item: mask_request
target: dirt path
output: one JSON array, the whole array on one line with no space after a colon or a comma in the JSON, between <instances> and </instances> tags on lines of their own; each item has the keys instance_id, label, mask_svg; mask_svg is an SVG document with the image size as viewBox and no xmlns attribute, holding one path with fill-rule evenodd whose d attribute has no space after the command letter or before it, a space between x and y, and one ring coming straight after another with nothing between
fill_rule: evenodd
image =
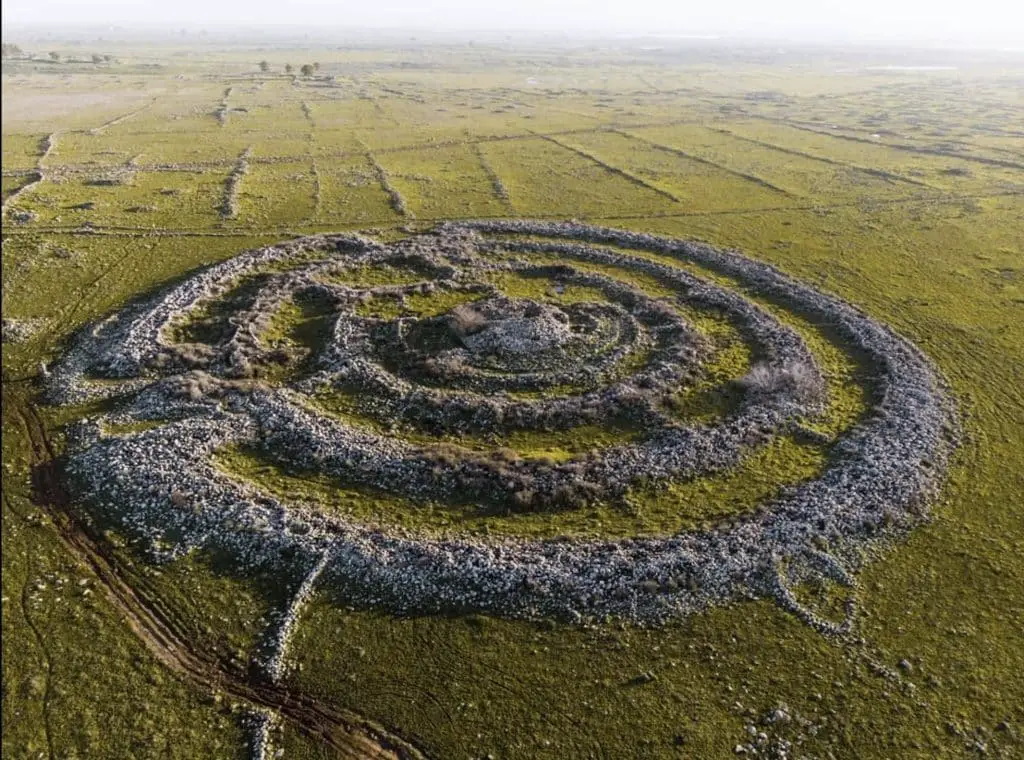
<instances>
[{"instance_id":1,"label":"dirt path","mask_svg":"<svg viewBox=\"0 0 1024 760\"><path fill-rule=\"evenodd\" d=\"M390 760L425 760L425 754L416 747L355 712L329 706L308 695L262 679L256 674L242 674L225 665L209 653L193 647L173 619L163 613L158 604L132 585L132 572L82 525L68 508L70 501L60 474L57 453L49 438L45 424L25 387L13 389L5 383L3 398L5 409L21 422L30 440L33 457L33 490L37 504L48 511L60 537L71 553L93 571L110 600L123 615L128 625L153 655L168 668L201 689L223 692L238 700L275 711L305 734L317 738L335 750L337 757L352 760L386 758Z\"/></svg>"}]
</instances>

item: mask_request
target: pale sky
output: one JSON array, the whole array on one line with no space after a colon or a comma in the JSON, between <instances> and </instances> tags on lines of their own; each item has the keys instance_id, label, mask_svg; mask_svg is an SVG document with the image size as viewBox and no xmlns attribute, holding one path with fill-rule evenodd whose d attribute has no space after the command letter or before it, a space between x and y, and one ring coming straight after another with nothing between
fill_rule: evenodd
<instances>
[{"instance_id":1,"label":"pale sky","mask_svg":"<svg viewBox=\"0 0 1024 760\"><path fill-rule=\"evenodd\" d=\"M809 40L847 39L865 42L922 41L1024 48L1024 0L701 0L411 0L3 0L4 27L41 24L184 28L221 27L232 24L248 26L361 27L449 31L480 30L686 34L705 34Z\"/></svg>"}]
</instances>

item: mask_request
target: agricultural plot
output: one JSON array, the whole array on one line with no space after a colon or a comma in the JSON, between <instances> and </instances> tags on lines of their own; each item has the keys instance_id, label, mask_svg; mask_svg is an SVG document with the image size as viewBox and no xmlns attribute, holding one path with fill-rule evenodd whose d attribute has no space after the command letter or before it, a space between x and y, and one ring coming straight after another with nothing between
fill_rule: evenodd
<instances>
[{"instance_id":1,"label":"agricultural plot","mask_svg":"<svg viewBox=\"0 0 1024 760\"><path fill-rule=\"evenodd\" d=\"M744 177L730 169L667 147L631 137L628 131L568 135L561 139L565 144L578 146L590 155L607 157L610 164L665 195L677 200L686 211L694 213L770 207L793 204L795 198L780 189L769 187L755 178Z\"/></svg>"},{"instance_id":2,"label":"agricultural plot","mask_svg":"<svg viewBox=\"0 0 1024 760\"><path fill-rule=\"evenodd\" d=\"M481 157L471 146L462 145L457 147L388 154L381 157L396 190L405 198L410 210L417 218L428 219L450 217L456 208L455 214L466 218L504 216L509 212L503 194L504 186L498 174L489 173L481 161Z\"/></svg>"},{"instance_id":3,"label":"agricultural plot","mask_svg":"<svg viewBox=\"0 0 1024 760\"><path fill-rule=\"evenodd\" d=\"M295 161L269 164L252 163L241 178L237 192L237 213L234 220L241 226L261 228L278 228L290 225L300 225L313 217L316 209L316 178L313 173L311 163Z\"/></svg>"},{"instance_id":4,"label":"agricultural plot","mask_svg":"<svg viewBox=\"0 0 1024 760\"><path fill-rule=\"evenodd\" d=\"M414 44L313 49L121 49L115 62L4 60L3 214L4 420L3 590L4 742L13 757L368 757L429 758L702 757L1015 758L1024 750L1020 492L1024 491L1024 252L1019 100L1006 83L1019 64L964 63L962 72L889 72L865 52L755 64L688 49L446 47ZM321 65L312 78L279 73L308 59Z\"/></svg>"},{"instance_id":5,"label":"agricultural plot","mask_svg":"<svg viewBox=\"0 0 1024 760\"><path fill-rule=\"evenodd\" d=\"M41 145L47 134L13 134L4 136L2 154L3 168L4 172L12 172L29 171L35 168L39 157L43 150Z\"/></svg>"},{"instance_id":6,"label":"agricultural plot","mask_svg":"<svg viewBox=\"0 0 1024 760\"><path fill-rule=\"evenodd\" d=\"M675 202L657 189L640 185L634 180L614 171L594 157L584 155L552 140L537 137L513 141L499 141L482 144L481 151L507 189L509 200L516 213L526 216L564 216L574 209L595 216L615 216L633 213L649 214L674 211Z\"/></svg>"},{"instance_id":7,"label":"agricultural plot","mask_svg":"<svg viewBox=\"0 0 1024 760\"><path fill-rule=\"evenodd\" d=\"M223 195L224 175L216 172L158 171L137 171L129 167L118 166L110 168L66 175L59 180L42 184L33 191L33 203L37 207L40 222L63 226L102 225L141 227L164 227L171 221L185 229L208 227L216 222Z\"/></svg>"},{"instance_id":8,"label":"agricultural plot","mask_svg":"<svg viewBox=\"0 0 1024 760\"><path fill-rule=\"evenodd\" d=\"M111 155L123 156L126 161L133 158L144 166L194 168L224 164L252 143L251 138L245 135L225 135L211 115L194 114L165 122L147 119L138 123L131 130L126 126L112 129L98 137L84 136L80 141L83 151L94 154L109 150Z\"/></svg>"},{"instance_id":9,"label":"agricultural plot","mask_svg":"<svg viewBox=\"0 0 1024 760\"><path fill-rule=\"evenodd\" d=\"M681 126L642 128L626 132L665 150L677 150L766 189L772 190L780 201L810 201L824 197L854 201L875 202L901 198L930 189L911 178L903 178L891 173L875 173L870 169L832 159L821 159L813 155L802 155L795 151L784 152L768 146L737 139L726 132L703 126Z\"/></svg>"},{"instance_id":10,"label":"agricultural plot","mask_svg":"<svg viewBox=\"0 0 1024 760\"><path fill-rule=\"evenodd\" d=\"M379 174L372 162L364 156L347 160L331 158L316 159L316 168L320 191L316 217L318 224L366 224L393 223L401 218L391 204L391 199L385 189L381 186Z\"/></svg>"},{"instance_id":11,"label":"agricultural plot","mask_svg":"<svg viewBox=\"0 0 1024 760\"><path fill-rule=\"evenodd\" d=\"M866 143L808 130L759 122L751 125L741 125L735 128L734 133L756 140L761 144L776 146L785 150L802 152L819 159L823 157L846 162L864 162L864 171L884 176L892 181L917 182L924 186L950 191L965 193L1020 191L1023 166L992 164L954 155L934 155L885 144L880 141ZM986 166L985 170L979 177L978 166Z\"/></svg>"}]
</instances>

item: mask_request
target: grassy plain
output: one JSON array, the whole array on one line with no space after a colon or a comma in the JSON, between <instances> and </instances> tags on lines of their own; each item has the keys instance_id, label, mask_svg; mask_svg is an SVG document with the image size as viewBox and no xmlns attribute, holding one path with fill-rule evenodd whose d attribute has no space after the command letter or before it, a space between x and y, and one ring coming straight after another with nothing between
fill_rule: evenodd
<instances>
[{"instance_id":1,"label":"grassy plain","mask_svg":"<svg viewBox=\"0 0 1024 760\"><path fill-rule=\"evenodd\" d=\"M961 56L952 71L894 71L886 51L784 53L768 64L760 51L677 47L408 44L292 47L97 44L117 60L101 65L74 62L84 46L59 46L64 62L3 62L3 317L40 326L25 342L4 344L3 709L5 757L242 757L247 750L238 704L167 669L141 644L88 565L69 552L49 512L33 502L32 465L40 446L33 416L59 449L61 427L78 413L38 405L31 379L77 328L199 267L255 246L310 232L377 228L386 236L447 219L490 217L569 218L696 239L741 250L849 300L919 344L947 377L963 411L966 438L931 522L868 567L859 589L858 644L832 642L767 602L738 603L659 630L607 624L584 628L460 616L399 619L350 606L342 591L320 591L298 627L289 686L326 703L354 709L401 733L435 758L728 757L748 739L746 723L797 743L791 757L904 758L1015 757L1024 753L1024 519L1024 102L1024 60ZM784 438L732 473L630 498L632 508L484 517L442 505L425 510L237 457L232 469L265 487L328 501L365 518L421 529L524 535L664 533L749 510L781 486L814 475L828 454L814 446ZM155 570L114 534L106 539L146 595L197 644L242 674L259 644L262 620L282 596L284 579L240 577L215 557L198 556ZM832 403L817 429L831 436L843 431L870 402L870 376L826 329L780 311L810 342L829 374ZM567 457L614 438L602 429L579 438L509 441L525 455ZM726 325L702 315L718 349L715 380L736 376L749 361ZM332 756L289 724L280 740L288 758ZM687 416L715 415L727 401L699 387L680 403ZM283 63L321 62L314 79L285 76ZM764 725L759 717L785 703L794 720ZM878 676L879 663L900 674L896 680ZM276 338L304 334L285 323ZM658 282L634 281L657 296Z\"/></svg>"}]
</instances>

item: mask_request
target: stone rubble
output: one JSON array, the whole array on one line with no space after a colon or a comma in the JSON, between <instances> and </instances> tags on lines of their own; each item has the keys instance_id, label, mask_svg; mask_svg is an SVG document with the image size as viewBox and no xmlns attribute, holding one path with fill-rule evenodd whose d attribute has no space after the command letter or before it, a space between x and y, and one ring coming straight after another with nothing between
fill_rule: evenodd
<instances>
[{"instance_id":1,"label":"stone rubble","mask_svg":"<svg viewBox=\"0 0 1024 760\"><path fill-rule=\"evenodd\" d=\"M843 629L803 608L789 588L812 575L853 585L855 572L877 547L886 546L925 519L957 437L957 415L941 380L921 351L853 306L799 283L768 265L702 244L572 223L486 221L446 225L388 246L354 235L316 236L251 251L204 270L147 302L135 304L80 334L46 377L49 398L60 404L120 397L121 408L70 430L69 471L83 498L132 537L148 542L156 557L173 558L205 545L228 549L244 565L318 568L311 578L343 583L355 602L399 612L476 611L521 618L555 617L575 621L612 616L652 625L737 598L771 597L826 633ZM640 480L656 483L728 470L753 449L823 408L825 390L820 368L800 335L738 292L686 272L686 261L709 268L832 328L874 364L877 374L873 412L837 440L821 477L783 490L777 498L726 526L663 537L614 540L432 537L340 519L310 504L283 502L224 474L211 462L214 452L235 445L256 446L284 466L317 471L415 498L479 498L535 509L557 509L620 496ZM365 415L451 434L567 428L624 414L644 427L641 438L568 462L451 455L318 412L312 394L331 387L355 389ZM760 362L745 380L740 408L714 423L686 425L662 411L665 397L697 381L712 350L672 303L719 310L740 327ZM274 388L250 376L277 360L261 337L275 308L298 293L314 294L333 304L331 338L306 377ZM231 317L229 335L214 346L187 346L172 340L173 326L258 275L260 290ZM558 305L504 297L484 274L539 276L602 290L608 302ZM474 303L434 316L366 317L360 307L373 299L395 299L439 291L464 292ZM352 268L409 265L424 274L421 282L363 288L335 283L329 276ZM678 296L657 300L612 276L573 266L573 262L608 265L655 276ZM107 436L108 426L148 420L164 423L138 432ZM286 615L279 628L282 653L294 621ZM679 259L680 268L641 255L643 251ZM538 265L535 254L555 254L564 264Z\"/></svg>"}]
</instances>

